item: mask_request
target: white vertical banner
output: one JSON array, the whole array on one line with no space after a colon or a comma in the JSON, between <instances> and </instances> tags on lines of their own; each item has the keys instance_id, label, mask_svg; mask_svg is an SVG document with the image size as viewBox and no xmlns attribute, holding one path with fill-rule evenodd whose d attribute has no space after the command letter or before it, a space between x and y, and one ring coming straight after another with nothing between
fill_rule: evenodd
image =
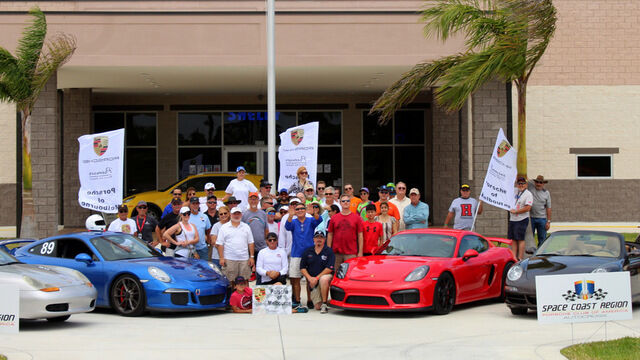
<instances>
[{"instance_id":1,"label":"white vertical banner","mask_svg":"<svg viewBox=\"0 0 640 360\"><path fill-rule=\"evenodd\" d=\"M495 144L479 198L486 203L509 211L515 204L515 194L514 190L517 173L517 152L507 140L502 129L500 129Z\"/></svg>"},{"instance_id":2,"label":"white vertical banner","mask_svg":"<svg viewBox=\"0 0 640 360\"><path fill-rule=\"evenodd\" d=\"M0 333L4 333L15 334L19 332L19 289L17 286L9 285L0 285Z\"/></svg>"},{"instance_id":3,"label":"white vertical banner","mask_svg":"<svg viewBox=\"0 0 640 360\"><path fill-rule=\"evenodd\" d=\"M301 166L305 166L308 172L308 178L314 185L316 184L317 162L318 140L319 122L313 122L288 129L280 135L281 144L279 148L280 174L278 188L289 188L297 179L297 169Z\"/></svg>"},{"instance_id":4,"label":"white vertical banner","mask_svg":"<svg viewBox=\"0 0 640 360\"><path fill-rule=\"evenodd\" d=\"M117 213L118 205L122 204L123 194L124 134L124 129L86 135L79 137L78 167L80 183L80 188L78 194L78 201L81 206L88 209L105 213Z\"/></svg>"}]
</instances>

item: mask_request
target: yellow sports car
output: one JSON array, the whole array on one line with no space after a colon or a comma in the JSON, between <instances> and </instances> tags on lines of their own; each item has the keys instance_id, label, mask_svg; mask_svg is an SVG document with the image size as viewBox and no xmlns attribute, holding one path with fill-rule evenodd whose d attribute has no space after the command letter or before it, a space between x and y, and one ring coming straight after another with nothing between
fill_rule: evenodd
<instances>
[{"instance_id":1,"label":"yellow sports car","mask_svg":"<svg viewBox=\"0 0 640 360\"><path fill-rule=\"evenodd\" d=\"M187 188L191 187L195 188L199 197L205 196L204 185L210 182L214 184L216 189L215 194L221 200L225 195L225 190L231 180L236 179L236 173L203 173L189 176L161 190L143 192L126 197L122 202L129 207L129 217L135 216L137 212L134 208L139 201L147 201L148 209L148 214L152 215L159 220L164 209L172 199L172 190L179 187L183 193L183 200L185 200ZM262 179L262 175L247 174L245 178L250 181L258 188Z\"/></svg>"}]
</instances>

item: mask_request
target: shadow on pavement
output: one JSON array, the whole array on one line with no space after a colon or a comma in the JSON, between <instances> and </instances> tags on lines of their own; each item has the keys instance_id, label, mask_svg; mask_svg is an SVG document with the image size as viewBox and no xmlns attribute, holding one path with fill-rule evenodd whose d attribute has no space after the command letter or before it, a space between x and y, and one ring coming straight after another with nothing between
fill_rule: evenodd
<instances>
[{"instance_id":1,"label":"shadow on pavement","mask_svg":"<svg viewBox=\"0 0 640 360\"><path fill-rule=\"evenodd\" d=\"M73 315L69 319L64 322L50 322L44 319L38 320L20 320L20 332L39 331L49 331L55 329L73 329L85 327L94 325L84 322L74 322Z\"/></svg>"}]
</instances>

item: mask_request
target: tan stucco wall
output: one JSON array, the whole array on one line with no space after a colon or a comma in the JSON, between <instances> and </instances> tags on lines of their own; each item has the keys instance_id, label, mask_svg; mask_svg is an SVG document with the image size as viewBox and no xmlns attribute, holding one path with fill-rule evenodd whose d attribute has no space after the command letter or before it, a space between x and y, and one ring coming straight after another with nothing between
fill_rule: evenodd
<instances>
[{"instance_id":1,"label":"tan stucco wall","mask_svg":"<svg viewBox=\"0 0 640 360\"><path fill-rule=\"evenodd\" d=\"M0 102L0 128L2 131L0 138L0 169L4 169L0 173L0 184L16 183L16 163L16 112L15 105L6 103Z\"/></svg>"},{"instance_id":2,"label":"tan stucco wall","mask_svg":"<svg viewBox=\"0 0 640 360\"><path fill-rule=\"evenodd\" d=\"M576 179L576 154L569 154L569 148L619 148L619 154L613 154L613 179L640 179L640 92L640 86L529 86L527 92L527 151L529 176L543 175L552 179ZM517 98L514 90L513 133L517 138Z\"/></svg>"}]
</instances>

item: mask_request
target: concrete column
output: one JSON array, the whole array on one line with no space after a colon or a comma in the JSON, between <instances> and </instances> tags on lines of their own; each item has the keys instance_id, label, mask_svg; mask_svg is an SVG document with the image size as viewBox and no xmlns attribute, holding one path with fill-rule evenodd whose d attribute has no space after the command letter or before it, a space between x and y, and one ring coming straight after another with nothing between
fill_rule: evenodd
<instances>
[{"instance_id":1,"label":"concrete column","mask_svg":"<svg viewBox=\"0 0 640 360\"><path fill-rule=\"evenodd\" d=\"M359 189L362 185L362 142L354 139L362 139L362 109L356 109L354 103L350 103L349 108L343 111L342 124L343 122L342 133L343 175L342 184L351 183L355 189Z\"/></svg>"},{"instance_id":2,"label":"concrete column","mask_svg":"<svg viewBox=\"0 0 640 360\"><path fill-rule=\"evenodd\" d=\"M459 180L459 155L458 112L447 113L433 101L432 112L432 129L433 133L432 140L432 180L433 203L429 204L434 226L442 226L448 211L449 206L452 200L458 196Z\"/></svg>"},{"instance_id":3,"label":"concrete column","mask_svg":"<svg viewBox=\"0 0 640 360\"><path fill-rule=\"evenodd\" d=\"M40 93L32 111L31 136L32 166L32 191L36 225L35 233L26 230L21 233L21 237L43 237L55 235L58 230L59 219L58 215L59 211L60 166L59 149L60 144L59 125L59 114L57 94L57 77L53 75Z\"/></svg>"},{"instance_id":4,"label":"concrete column","mask_svg":"<svg viewBox=\"0 0 640 360\"><path fill-rule=\"evenodd\" d=\"M157 117L157 129L158 135L157 158L158 170L157 168L158 179L157 183L159 188L163 188L175 182L178 178L177 168L178 154L177 116L177 112L173 111L159 111Z\"/></svg>"},{"instance_id":5,"label":"concrete column","mask_svg":"<svg viewBox=\"0 0 640 360\"><path fill-rule=\"evenodd\" d=\"M86 217L90 216L90 211L79 206L78 201L78 191L80 186L78 172L78 158L79 144L77 138L83 135L91 133L91 89L64 89L63 102L63 161L63 198L64 223L65 227L84 227Z\"/></svg>"}]
</instances>

